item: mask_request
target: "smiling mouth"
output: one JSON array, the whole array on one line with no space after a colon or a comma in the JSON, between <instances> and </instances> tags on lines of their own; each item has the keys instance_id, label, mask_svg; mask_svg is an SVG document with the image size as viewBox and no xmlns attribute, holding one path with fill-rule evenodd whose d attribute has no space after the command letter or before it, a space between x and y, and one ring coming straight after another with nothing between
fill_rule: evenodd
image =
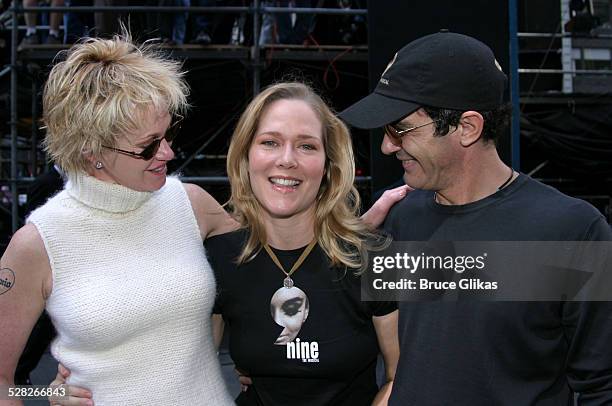
<instances>
[{"instance_id":1,"label":"smiling mouth","mask_svg":"<svg viewBox=\"0 0 612 406\"><path fill-rule=\"evenodd\" d=\"M148 171L155 173L161 173L165 171L166 169L166 164L155 169L151 169Z\"/></svg>"},{"instance_id":2,"label":"smiling mouth","mask_svg":"<svg viewBox=\"0 0 612 406\"><path fill-rule=\"evenodd\" d=\"M292 187L294 188L301 184L301 181L293 179L280 178L276 178L272 177L274 178L269 178L269 181L273 184L279 186L288 187Z\"/></svg>"},{"instance_id":3,"label":"smiling mouth","mask_svg":"<svg viewBox=\"0 0 612 406\"><path fill-rule=\"evenodd\" d=\"M401 163L402 167L405 171L411 171L418 162L416 159L411 156L406 156L408 157L401 157L401 159L398 157Z\"/></svg>"}]
</instances>

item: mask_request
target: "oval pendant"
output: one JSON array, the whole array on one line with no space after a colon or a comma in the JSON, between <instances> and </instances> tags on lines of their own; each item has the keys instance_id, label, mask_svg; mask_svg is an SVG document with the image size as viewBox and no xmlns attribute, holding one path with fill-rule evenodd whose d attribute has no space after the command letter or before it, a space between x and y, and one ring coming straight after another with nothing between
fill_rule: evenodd
<instances>
[{"instance_id":1,"label":"oval pendant","mask_svg":"<svg viewBox=\"0 0 612 406\"><path fill-rule=\"evenodd\" d=\"M285 288L289 288L293 287L294 284L292 279L288 276L284 279L284 286Z\"/></svg>"}]
</instances>

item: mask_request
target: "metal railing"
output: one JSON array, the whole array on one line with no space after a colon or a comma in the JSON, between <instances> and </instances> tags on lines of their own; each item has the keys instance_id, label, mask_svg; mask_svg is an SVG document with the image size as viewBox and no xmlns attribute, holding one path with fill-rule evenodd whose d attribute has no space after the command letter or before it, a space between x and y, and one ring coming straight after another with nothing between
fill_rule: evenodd
<instances>
[{"instance_id":1,"label":"metal railing","mask_svg":"<svg viewBox=\"0 0 612 406\"><path fill-rule=\"evenodd\" d=\"M518 75L532 75L531 84L526 94L522 95L523 104L530 103L534 99L533 90L539 78L544 75L549 77L561 76L561 88L546 89L553 94L559 94L570 95L574 93L574 84L586 77L606 77L612 75L612 60L609 66L604 65L598 69L581 69L576 65L576 61L585 61L583 50L591 48L585 44L593 44L592 48L599 49L603 48L612 51L612 35L603 33L592 34L564 32L548 33L518 32L516 36L527 44L529 40L549 39L546 49L533 49L525 47L530 52L543 52L543 57L539 67L518 67ZM544 68L545 64L551 55L560 55L560 68ZM581 49L580 58L573 57L574 49ZM561 22L556 30L562 30Z\"/></svg>"}]
</instances>

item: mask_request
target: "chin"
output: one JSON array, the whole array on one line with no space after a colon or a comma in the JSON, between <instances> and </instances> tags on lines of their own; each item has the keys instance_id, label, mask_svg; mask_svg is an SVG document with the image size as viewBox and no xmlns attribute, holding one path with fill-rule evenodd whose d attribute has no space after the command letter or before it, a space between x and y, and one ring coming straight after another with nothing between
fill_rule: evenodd
<instances>
[{"instance_id":1,"label":"chin","mask_svg":"<svg viewBox=\"0 0 612 406\"><path fill-rule=\"evenodd\" d=\"M428 187L427 180L418 177L413 175L409 175L406 173L404 173L403 178L404 182L409 186L414 189L425 190L432 190L431 187Z\"/></svg>"},{"instance_id":2,"label":"chin","mask_svg":"<svg viewBox=\"0 0 612 406\"><path fill-rule=\"evenodd\" d=\"M287 219L292 217L298 213L295 211L275 211L271 210L273 211L268 211L271 217L274 218Z\"/></svg>"},{"instance_id":3,"label":"chin","mask_svg":"<svg viewBox=\"0 0 612 406\"><path fill-rule=\"evenodd\" d=\"M165 176L162 178L156 179L156 180L152 182L148 182L145 190L142 191L150 192L154 192L161 189L165 184L166 182L166 178Z\"/></svg>"},{"instance_id":4,"label":"chin","mask_svg":"<svg viewBox=\"0 0 612 406\"><path fill-rule=\"evenodd\" d=\"M288 206L275 207L267 206L265 209L271 217L278 218L289 218L305 211L305 209L300 207Z\"/></svg>"},{"instance_id":5,"label":"chin","mask_svg":"<svg viewBox=\"0 0 612 406\"><path fill-rule=\"evenodd\" d=\"M403 174L403 179L406 184L412 188L416 189L420 189L419 188L413 181L415 179L411 179L411 177L406 173Z\"/></svg>"}]
</instances>

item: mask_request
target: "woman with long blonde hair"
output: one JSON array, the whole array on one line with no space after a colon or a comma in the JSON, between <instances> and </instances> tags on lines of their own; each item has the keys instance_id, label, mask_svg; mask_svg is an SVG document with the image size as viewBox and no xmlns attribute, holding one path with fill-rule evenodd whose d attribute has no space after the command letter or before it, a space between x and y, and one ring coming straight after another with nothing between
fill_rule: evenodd
<instances>
[{"instance_id":1,"label":"woman with long blonde hair","mask_svg":"<svg viewBox=\"0 0 612 406\"><path fill-rule=\"evenodd\" d=\"M312 89L302 83L279 83L264 90L253 99L238 122L228 151L227 169L232 190L230 208L242 227L238 231L213 237L206 241L207 250L217 278L218 293L213 319L217 325L227 324L230 328L230 352L238 370L251 378L252 382L236 401L241 405L368 405L374 402L384 402L390 392L399 353L397 339L397 313L395 303L361 303L359 272L365 267L368 249L385 241L358 219L359 197L353 185L355 169L350 136L346 127ZM385 360L386 382L379 391L375 373L379 347Z\"/></svg>"}]
</instances>

